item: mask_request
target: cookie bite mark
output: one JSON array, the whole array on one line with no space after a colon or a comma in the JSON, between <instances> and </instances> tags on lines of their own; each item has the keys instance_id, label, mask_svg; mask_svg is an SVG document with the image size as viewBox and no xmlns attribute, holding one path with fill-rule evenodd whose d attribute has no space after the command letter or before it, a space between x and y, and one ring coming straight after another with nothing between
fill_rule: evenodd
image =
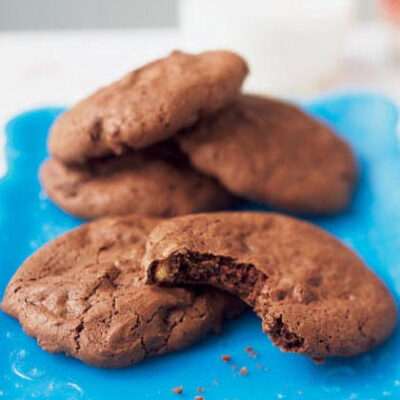
<instances>
[{"instance_id":1,"label":"cookie bite mark","mask_svg":"<svg viewBox=\"0 0 400 400\"><path fill-rule=\"evenodd\" d=\"M291 351L298 350L302 347L304 343L304 339L294 332L290 331L287 325L282 321L282 316L278 316L280 317L274 319L274 323L268 333L271 339L275 345L287 351Z\"/></svg>"},{"instance_id":2,"label":"cookie bite mark","mask_svg":"<svg viewBox=\"0 0 400 400\"><path fill-rule=\"evenodd\" d=\"M254 265L243 263L237 263L233 258L224 256L207 253L201 253L188 251L186 252L174 253L165 259L155 261L150 265L148 278L149 282L167 285L198 284L208 284L228 291L238 296L242 299L249 305L253 307L256 305L256 299L260 294L268 278L267 275L256 269Z\"/></svg>"},{"instance_id":3,"label":"cookie bite mark","mask_svg":"<svg viewBox=\"0 0 400 400\"><path fill-rule=\"evenodd\" d=\"M314 359L321 359L333 356L351 356L367 351L385 340L392 332L396 325L397 311L395 302L387 288L357 255L328 233L309 223L275 213L226 212L183 216L163 221L156 226L149 235L142 264L147 270L147 280L158 285L210 285L234 294L247 303L261 319L263 331L270 336L274 344L284 351L304 354Z\"/></svg>"},{"instance_id":4,"label":"cookie bite mark","mask_svg":"<svg viewBox=\"0 0 400 400\"><path fill-rule=\"evenodd\" d=\"M239 297L261 315L265 315L269 306L269 296L271 291L277 301L283 301L287 293L283 290L272 291L266 285L268 276L251 264L235 262L234 258L205 253L188 252L175 253L163 260L156 260L150 265L148 275L149 283L171 286L180 285L210 285L227 291ZM304 344L304 339L290 329L283 321L282 316L266 318L273 323L264 325L264 331L268 334L275 345L285 351L298 352Z\"/></svg>"}]
</instances>

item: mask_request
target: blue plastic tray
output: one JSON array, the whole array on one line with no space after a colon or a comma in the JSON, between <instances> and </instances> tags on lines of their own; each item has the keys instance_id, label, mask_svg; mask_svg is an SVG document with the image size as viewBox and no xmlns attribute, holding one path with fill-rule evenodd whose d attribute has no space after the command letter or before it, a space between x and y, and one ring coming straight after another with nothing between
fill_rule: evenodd
<instances>
[{"instance_id":1,"label":"blue plastic tray","mask_svg":"<svg viewBox=\"0 0 400 400\"><path fill-rule=\"evenodd\" d=\"M199 386L203 388L205 400L308 399L400 399L400 335L398 330L390 341L372 352L352 359L332 359L319 366L302 356L282 353L270 343L268 337L261 333L260 321L250 313L239 319L226 324L223 334L210 337L192 348L178 353L151 359L141 364L121 370L104 370L91 367L63 355L51 355L41 350L35 340L25 335L17 321L0 312L0 398L15 399L46 398L57 399L193 399ZM306 106L311 113L327 121L352 143L361 166L361 180L351 210L335 217L313 219L316 223L332 232L361 254L368 263L389 285L398 299L400 290L400 155L395 132L398 114L393 104L384 98L372 94L329 96ZM45 141L49 127L61 109L40 109L19 115L8 123L6 130L8 171L0 186L0 294L21 262L41 245L82 222L67 215L49 201L41 190L37 177L38 166L46 156ZM254 359L249 357L244 349L248 344L260 355ZM181 384L185 390L181 396L171 393L171 389ZM220 361L221 354L230 354L233 360L230 364ZM240 377L238 369L245 365L250 372Z\"/></svg>"}]
</instances>

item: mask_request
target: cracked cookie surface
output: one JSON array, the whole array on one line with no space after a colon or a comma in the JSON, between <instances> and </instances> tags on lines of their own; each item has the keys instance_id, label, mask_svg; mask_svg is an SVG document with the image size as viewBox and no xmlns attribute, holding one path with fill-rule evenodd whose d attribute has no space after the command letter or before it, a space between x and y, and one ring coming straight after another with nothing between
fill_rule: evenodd
<instances>
[{"instance_id":1,"label":"cracked cookie surface","mask_svg":"<svg viewBox=\"0 0 400 400\"><path fill-rule=\"evenodd\" d=\"M361 260L358 256L331 235L306 222L274 213L229 212L191 215L175 218L161 222L149 235L144 260L148 282L164 285L206 284L226 290L239 297L252 307L262 320L263 329L271 338L273 343L285 351L301 353L317 359L333 356L350 356L366 351L384 341L394 329L397 319L397 311L393 298L383 283Z\"/></svg>"},{"instance_id":2,"label":"cracked cookie surface","mask_svg":"<svg viewBox=\"0 0 400 400\"><path fill-rule=\"evenodd\" d=\"M166 57L150 63L125 75L122 79L97 91L60 116L52 128L49 140L49 150L53 156L68 163L81 163L88 159L113 154L120 154L128 148L138 149L146 147L173 135L183 128L191 126L202 116L216 112L232 102L237 96L248 69L244 60L236 54L226 51L210 51L195 55L176 51Z\"/></svg>"},{"instance_id":3,"label":"cracked cookie surface","mask_svg":"<svg viewBox=\"0 0 400 400\"><path fill-rule=\"evenodd\" d=\"M227 208L232 204L233 198L219 185L217 181L194 170L176 145L169 143L162 143L143 150L116 157L93 160L82 166L69 166L53 158L46 161L41 168L41 182L46 192L53 201L66 211L82 218L95 218L110 215L119 215L133 213L166 217L203 211Z\"/></svg>"},{"instance_id":4,"label":"cracked cookie surface","mask_svg":"<svg viewBox=\"0 0 400 400\"><path fill-rule=\"evenodd\" d=\"M242 197L268 204L279 209L308 214L326 214L340 211L347 206L351 198L357 178L356 164L349 146L327 126L309 116L295 106L273 99L255 96L241 96L234 104L216 115L201 121L193 128L185 131L178 138L182 150L188 154L192 163L198 170L215 177L231 192Z\"/></svg>"},{"instance_id":5,"label":"cracked cookie surface","mask_svg":"<svg viewBox=\"0 0 400 400\"><path fill-rule=\"evenodd\" d=\"M178 350L193 343L211 331L220 329L223 316L234 316L242 310L243 305L230 295L214 290L175 288L162 288L145 286L143 281L144 275L140 265L147 233L158 223L157 219L134 215L122 217L110 217L83 225L44 246L27 260L17 271L7 287L1 306L4 311L18 319L26 332L36 338L42 348L52 353L64 352L90 364L102 367L121 367L136 363L148 357Z\"/></svg>"}]
</instances>

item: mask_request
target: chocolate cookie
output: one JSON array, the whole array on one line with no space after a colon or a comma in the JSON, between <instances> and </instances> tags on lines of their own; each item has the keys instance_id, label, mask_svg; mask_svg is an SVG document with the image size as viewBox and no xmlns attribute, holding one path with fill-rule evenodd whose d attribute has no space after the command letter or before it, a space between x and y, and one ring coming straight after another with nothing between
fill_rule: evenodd
<instances>
[{"instance_id":1,"label":"chocolate cookie","mask_svg":"<svg viewBox=\"0 0 400 400\"><path fill-rule=\"evenodd\" d=\"M328 127L307 115L295 106L272 99L253 96L242 96L234 105L207 120L203 120L194 128L183 133L179 138L182 150L188 154L194 166L201 171L217 178L228 189L237 195L293 212L325 214L339 211L345 208L350 200L356 180L356 164L349 146Z\"/></svg>"},{"instance_id":2,"label":"chocolate cookie","mask_svg":"<svg viewBox=\"0 0 400 400\"><path fill-rule=\"evenodd\" d=\"M147 233L155 226L157 220L135 215L102 219L82 226L45 245L22 265L9 283L1 306L4 311L18 319L26 332L37 339L40 346L50 352L64 352L90 364L102 367L120 367L139 362L147 357L177 350L190 345L211 330L219 329L223 315L238 313L242 306L233 298L216 291L177 288L165 289L143 285L143 272L140 265Z\"/></svg>"},{"instance_id":3,"label":"chocolate cookie","mask_svg":"<svg viewBox=\"0 0 400 400\"><path fill-rule=\"evenodd\" d=\"M275 213L234 213L230 212L184 216L161 222L149 235L144 258L149 282L169 285L194 284L208 284L231 292L249 304L262 319L263 329L282 350L305 354L313 358L325 358L331 356L351 356L368 350L385 340L395 328L397 317L396 306L392 297L383 283L354 253L332 236L311 224Z\"/></svg>"},{"instance_id":4,"label":"chocolate cookie","mask_svg":"<svg viewBox=\"0 0 400 400\"><path fill-rule=\"evenodd\" d=\"M169 143L163 143L150 148L120 156L93 160L82 166L68 166L55 159L47 160L41 170L41 181L50 198L62 208L70 213L83 218L93 218L110 215L125 214L132 212L156 216L170 216L229 207L232 203L232 198L215 180L195 171L178 148Z\"/></svg>"},{"instance_id":5,"label":"chocolate cookie","mask_svg":"<svg viewBox=\"0 0 400 400\"><path fill-rule=\"evenodd\" d=\"M53 126L49 140L49 150L55 157L68 163L80 163L90 158L94 158L110 154L121 154L127 148L137 149L146 147L173 135L182 128L193 125L201 116L216 112L234 100L248 71L245 61L236 54L225 51L210 51L195 56L176 51L169 56L146 65L129 73L120 80L98 91L82 101L61 116Z\"/></svg>"}]
</instances>

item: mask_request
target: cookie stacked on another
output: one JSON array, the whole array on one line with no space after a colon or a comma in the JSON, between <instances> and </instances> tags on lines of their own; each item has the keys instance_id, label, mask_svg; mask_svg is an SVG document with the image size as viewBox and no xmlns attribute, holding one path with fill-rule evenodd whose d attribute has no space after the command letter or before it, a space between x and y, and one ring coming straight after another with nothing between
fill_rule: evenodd
<instances>
[{"instance_id":1,"label":"cookie stacked on another","mask_svg":"<svg viewBox=\"0 0 400 400\"><path fill-rule=\"evenodd\" d=\"M386 340L394 330L397 320L397 309L393 298L383 282L349 249L328 233L309 223L275 213L221 212L194 214L165 219L134 215L109 217L85 224L47 244L25 261L8 284L1 306L4 311L18 319L26 332L37 339L42 348L51 352L64 352L93 365L104 367L120 367L139 362L145 358L170 352L189 346L211 331L220 328L223 317L234 317L243 310L243 302L247 303L261 319L263 331L269 335L273 343L285 351L299 353L318 359L336 356L352 356L369 350Z\"/></svg>"},{"instance_id":2,"label":"cookie stacked on another","mask_svg":"<svg viewBox=\"0 0 400 400\"><path fill-rule=\"evenodd\" d=\"M248 71L245 61L236 54L225 51L206 52L198 55L191 55L176 51L167 57L153 62L129 73L119 81L101 89L75 106L60 117L52 128L49 140L49 149L53 158L44 164L41 173L41 180L46 191L57 204L70 213L85 218L94 218L109 215L136 212L156 216L169 216L199 211L229 207L233 199L215 180L193 169L187 158L176 145L166 140L183 129L194 125L197 121L226 107L237 98L242 83Z\"/></svg>"},{"instance_id":3,"label":"cookie stacked on another","mask_svg":"<svg viewBox=\"0 0 400 400\"><path fill-rule=\"evenodd\" d=\"M277 213L259 212L220 212L181 216L162 221L149 234L143 261L150 284L180 286L200 284L222 289L235 295L248 304L261 319L263 331L268 334L274 344L284 351L304 354L316 359L322 359L334 356L353 356L369 350L388 338L397 324L397 306L387 287L365 264L356 254L331 235L313 224Z\"/></svg>"},{"instance_id":4,"label":"cookie stacked on another","mask_svg":"<svg viewBox=\"0 0 400 400\"><path fill-rule=\"evenodd\" d=\"M198 123L196 127L179 135L178 140L182 150L188 155L192 163L198 170L217 178L223 186L236 195L270 205L278 209L304 214L331 214L342 210L350 203L357 177L356 161L348 144L323 123L314 119L293 105L281 101L259 96L241 95L235 103L218 114Z\"/></svg>"},{"instance_id":5,"label":"cookie stacked on another","mask_svg":"<svg viewBox=\"0 0 400 400\"><path fill-rule=\"evenodd\" d=\"M47 192L54 201L70 213L83 218L94 218L110 215L120 215L133 212L154 216L172 216L204 210L218 209L228 207L233 199L215 180L204 175L193 169L186 158L173 142L156 145L137 152L91 160L85 165L68 165L54 158L45 162L41 170L42 181Z\"/></svg>"},{"instance_id":6,"label":"cookie stacked on another","mask_svg":"<svg viewBox=\"0 0 400 400\"><path fill-rule=\"evenodd\" d=\"M312 118L293 105L268 98L240 94L241 85L248 72L246 62L238 55L225 51L210 51L195 56L173 51L171 55L131 72L120 80L98 91L62 115L53 126L49 140L49 149L53 158L46 162L41 171L41 180L48 195L61 207L72 214L85 218L90 218L135 212L148 215L168 217L195 212L229 208L237 197L258 201L289 212L311 214L328 214L343 210L350 201L357 177L356 164L349 146L324 124Z\"/></svg>"}]
</instances>

